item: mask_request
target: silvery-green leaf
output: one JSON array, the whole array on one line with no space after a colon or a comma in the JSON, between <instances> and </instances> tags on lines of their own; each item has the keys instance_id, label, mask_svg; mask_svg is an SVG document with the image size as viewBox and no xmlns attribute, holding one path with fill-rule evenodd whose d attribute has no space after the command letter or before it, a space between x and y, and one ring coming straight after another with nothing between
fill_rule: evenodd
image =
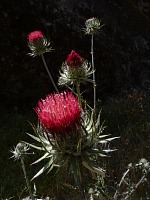
<instances>
[{"instance_id":1,"label":"silvery-green leaf","mask_svg":"<svg viewBox=\"0 0 150 200\"><path fill-rule=\"evenodd\" d=\"M100 125L100 119L101 109L98 115L97 120L95 126L97 129Z\"/></svg>"},{"instance_id":2,"label":"silvery-green leaf","mask_svg":"<svg viewBox=\"0 0 150 200\"><path fill-rule=\"evenodd\" d=\"M37 163L48 157L49 153L48 152L46 153L40 158L31 164L32 165ZM51 156L52 158L52 155Z\"/></svg>"},{"instance_id":3,"label":"silvery-green leaf","mask_svg":"<svg viewBox=\"0 0 150 200\"><path fill-rule=\"evenodd\" d=\"M36 146L32 144L25 142L26 144L33 148L43 151L45 149L42 147Z\"/></svg>"},{"instance_id":4,"label":"silvery-green leaf","mask_svg":"<svg viewBox=\"0 0 150 200\"><path fill-rule=\"evenodd\" d=\"M81 147L82 143L81 145L82 138L80 138L80 139L77 146L77 153L75 154L80 155L81 153Z\"/></svg>"},{"instance_id":5,"label":"silvery-green leaf","mask_svg":"<svg viewBox=\"0 0 150 200\"><path fill-rule=\"evenodd\" d=\"M89 170L102 176L103 177L105 177L105 173L103 169L94 167L89 165L87 162L83 161L82 162L83 166L87 168Z\"/></svg>"},{"instance_id":6,"label":"silvery-green leaf","mask_svg":"<svg viewBox=\"0 0 150 200\"><path fill-rule=\"evenodd\" d=\"M105 153L101 150L94 148L90 148L85 151L88 153L92 154L103 153L101 154Z\"/></svg>"},{"instance_id":7,"label":"silvery-green leaf","mask_svg":"<svg viewBox=\"0 0 150 200\"><path fill-rule=\"evenodd\" d=\"M110 136L110 134L106 135L100 135L99 137L100 139L106 137Z\"/></svg>"},{"instance_id":8,"label":"silvery-green leaf","mask_svg":"<svg viewBox=\"0 0 150 200\"><path fill-rule=\"evenodd\" d=\"M104 140L99 141L99 143L106 143L112 141L112 140L120 138L121 137L115 137L111 138L108 138Z\"/></svg>"},{"instance_id":9,"label":"silvery-green leaf","mask_svg":"<svg viewBox=\"0 0 150 200\"><path fill-rule=\"evenodd\" d=\"M92 112L89 122L86 128L86 130L89 132L93 127L93 122L94 124L93 119L93 117L94 113Z\"/></svg>"},{"instance_id":10,"label":"silvery-green leaf","mask_svg":"<svg viewBox=\"0 0 150 200\"><path fill-rule=\"evenodd\" d=\"M118 149L110 149L106 150L102 150L107 153L108 153L116 151Z\"/></svg>"},{"instance_id":11,"label":"silvery-green leaf","mask_svg":"<svg viewBox=\"0 0 150 200\"><path fill-rule=\"evenodd\" d=\"M38 177L39 176L44 172L46 171L44 170L47 170L53 163L53 156L44 167L31 179L31 181Z\"/></svg>"},{"instance_id":12,"label":"silvery-green leaf","mask_svg":"<svg viewBox=\"0 0 150 200\"><path fill-rule=\"evenodd\" d=\"M31 134L27 133L27 134L35 140L41 143L41 141L46 144L49 145L49 141L45 138L39 135L39 137L37 137Z\"/></svg>"}]
</instances>

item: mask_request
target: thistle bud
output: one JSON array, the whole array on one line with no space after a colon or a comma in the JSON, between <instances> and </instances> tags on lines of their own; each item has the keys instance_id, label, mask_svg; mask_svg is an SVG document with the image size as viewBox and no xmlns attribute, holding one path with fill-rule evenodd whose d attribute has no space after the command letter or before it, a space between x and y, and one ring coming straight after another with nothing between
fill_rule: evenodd
<instances>
[{"instance_id":1,"label":"thistle bud","mask_svg":"<svg viewBox=\"0 0 150 200\"><path fill-rule=\"evenodd\" d=\"M78 68L81 67L81 66L83 62L83 60L79 54L77 54L73 49L70 54L68 56L66 62L68 66L74 68L72 67L76 68L74 67Z\"/></svg>"},{"instance_id":2,"label":"thistle bud","mask_svg":"<svg viewBox=\"0 0 150 200\"><path fill-rule=\"evenodd\" d=\"M82 82L83 83L88 81L88 77L92 74L90 63L89 63L85 60L78 54L77 54L73 49L69 55L68 55L66 60L62 65L62 67L60 73L60 77L58 81L58 84L61 85L66 85L80 83Z\"/></svg>"},{"instance_id":3,"label":"thistle bud","mask_svg":"<svg viewBox=\"0 0 150 200\"><path fill-rule=\"evenodd\" d=\"M26 154L29 149L28 145L22 142L19 142L14 149L15 150L11 150L11 153L13 153L12 159L13 158L16 160L20 159L22 157Z\"/></svg>"},{"instance_id":4,"label":"thistle bud","mask_svg":"<svg viewBox=\"0 0 150 200\"><path fill-rule=\"evenodd\" d=\"M87 20L86 20L85 24L86 28L85 29L85 33L89 35L96 34L98 34L102 26L99 20L99 19L92 17L94 18L91 18Z\"/></svg>"},{"instance_id":5,"label":"thistle bud","mask_svg":"<svg viewBox=\"0 0 150 200\"><path fill-rule=\"evenodd\" d=\"M31 51L32 52L28 54L32 56L37 56L43 54L43 53L52 51L52 47L50 47L50 43L45 37L41 31L36 31L29 33L28 38L28 45Z\"/></svg>"}]
</instances>

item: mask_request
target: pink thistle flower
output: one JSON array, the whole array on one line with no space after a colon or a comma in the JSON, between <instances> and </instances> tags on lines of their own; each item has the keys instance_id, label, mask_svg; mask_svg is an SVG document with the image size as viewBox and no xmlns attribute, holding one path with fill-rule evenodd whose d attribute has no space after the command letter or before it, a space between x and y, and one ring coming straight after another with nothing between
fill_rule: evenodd
<instances>
[{"instance_id":1,"label":"pink thistle flower","mask_svg":"<svg viewBox=\"0 0 150 200\"><path fill-rule=\"evenodd\" d=\"M38 101L38 105L35 109L41 123L46 130L55 136L66 137L71 131L75 129L79 122L80 121L82 109L79 104L77 98L73 96L74 95L70 92L62 92L64 93L52 94L48 95L45 100Z\"/></svg>"},{"instance_id":2,"label":"pink thistle flower","mask_svg":"<svg viewBox=\"0 0 150 200\"><path fill-rule=\"evenodd\" d=\"M81 67L81 66L83 62L83 60L79 54L77 54L73 49L70 54L68 56L66 60L67 65L71 67Z\"/></svg>"},{"instance_id":3,"label":"pink thistle flower","mask_svg":"<svg viewBox=\"0 0 150 200\"><path fill-rule=\"evenodd\" d=\"M38 40L44 37L43 33L40 31L35 31L28 34L28 41L31 42L36 42L34 43L38 42Z\"/></svg>"}]
</instances>

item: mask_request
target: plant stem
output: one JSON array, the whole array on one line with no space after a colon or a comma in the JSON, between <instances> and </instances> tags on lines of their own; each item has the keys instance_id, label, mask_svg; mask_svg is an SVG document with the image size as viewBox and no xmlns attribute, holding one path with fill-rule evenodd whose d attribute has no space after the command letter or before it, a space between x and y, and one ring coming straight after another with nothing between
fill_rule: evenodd
<instances>
[{"instance_id":1,"label":"plant stem","mask_svg":"<svg viewBox=\"0 0 150 200\"><path fill-rule=\"evenodd\" d=\"M128 170L124 173L118 186L118 188L115 193L113 198L115 199L113 200L116 200L118 196L119 190L121 186L121 185L123 182L128 173L129 173L130 169L126 169Z\"/></svg>"},{"instance_id":2,"label":"plant stem","mask_svg":"<svg viewBox=\"0 0 150 200\"><path fill-rule=\"evenodd\" d=\"M86 200L84 192L82 189L81 185L79 185L79 188L78 186L82 200Z\"/></svg>"},{"instance_id":3,"label":"plant stem","mask_svg":"<svg viewBox=\"0 0 150 200\"><path fill-rule=\"evenodd\" d=\"M47 65L43 54L41 54L42 60L47 72L52 83L57 93L58 92L59 92L57 87L52 77Z\"/></svg>"},{"instance_id":4,"label":"plant stem","mask_svg":"<svg viewBox=\"0 0 150 200\"><path fill-rule=\"evenodd\" d=\"M94 112L96 109L96 86L95 73L94 59L94 55L93 44L93 40L94 36L92 33L91 42L91 49L92 63L93 77L93 85L94 99Z\"/></svg>"},{"instance_id":5,"label":"plant stem","mask_svg":"<svg viewBox=\"0 0 150 200\"><path fill-rule=\"evenodd\" d=\"M23 171L26 183L28 191L29 191L29 195L32 200L34 200L34 199L31 189L27 175L25 166L24 162L24 158L22 157L20 158L21 162Z\"/></svg>"},{"instance_id":6,"label":"plant stem","mask_svg":"<svg viewBox=\"0 0 150 200\"><path fill-rule=\"evenodd\" d=\"M76 180L75 178L76 185L79 191L81 199L84 200L86 200L85 194L83 190L81 181L77 178Z\"/></svg>"},{"instance_id":7,"label":"plant stem","mask_svg":"<svg viewBox=\"0 0 150 200\"><path fill-rule=\"evenodd\" d=\"M123 199L126 200L127 200L135 191L139 186L142 182L143 183L146 177L150 171L150 166L149 169L147 172L147 173L144 174L135 186L130 192L128 195L127 193L127 196Z\"/></svg>"},{"instance_id":8,"label":"plant stem","mask_svg":"<svg viewBox=\"0 0 150 200\"><path fill-rule=\"evenodd\" d=\"M81 106L81 98L80 87L80 83L77 83L76 85L76 89L79 103Z\"/></svg>"}]
</instances>

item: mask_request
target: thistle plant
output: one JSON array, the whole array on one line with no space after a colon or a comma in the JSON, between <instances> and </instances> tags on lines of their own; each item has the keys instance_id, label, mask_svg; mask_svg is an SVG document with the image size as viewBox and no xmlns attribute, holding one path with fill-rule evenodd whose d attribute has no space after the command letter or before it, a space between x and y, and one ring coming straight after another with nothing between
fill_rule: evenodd
<instances>
[{"instance_id":1,"label":"thistle plant","mask_svg":"<svg viewBox=\"0 0 150 200\"><path fill-rule=\"evenodd\" d=\"M24 176L26 183L26 184L29 194L31 200L35 200L35 199L32 193L30 184L27 174L24 160L26 155L28 155L30 154L26 152L29 150L29 146L26 144L22 142L19 142L14 149L15 150L11 150L11 153L14 155L10 158L14 158L14 160L19 160L21 161L21 165L23 170Z\"/></svg>"},{"instance_id":2,"label":"thistle plant","mask_svg":"<svg viewBox=\"0 0 150 200\"><path fill-rule=\"evenodd\" d=\"M125 200L129 199L136 191L138 187L142 184L147 181L147 178L150 172L150 164L145 158L141 158L138 163L134 164L130 163L128 166L127 170L124 173L118 185L118 187L115 192L113 199L116 200L121 197L122 198ZM135 183L134 184L130 178L129 179L129 174L133 172L134 171L141 171L142 173L142 174L139 180ZM125 191L121 191L121 188L123 187Z\"/></svg>"},{"instance_id":3,"label":"thistle plant","mask_svg":"<svg viewBox=\"0 0 150 200\"><path fill-rule=\"evenodd\" d=\"M34 162L33 165L46 159L47 163L39 171L33 178L34 179L40 175L47 170L49 172L55 168L59 169L56 171L64 171L68 168L68 176L74 176L76 186L79 190L81 194L82 199L86 199L85 198L82 186L83 178L85 176L84 169L88 170L92 174L97 174L105 178L105 170L97 165L97 161L98 157L107 157L108 153L114 150L107 148L107 144L117 137L111 138L107 135L101 135L105 127L102 125L100 125L100 112L95 122L93 116L93 111L90 115L87 111L85 112L78 101L78 98L73 95L72 92L61 92L63 93L52 94L48 95L44 100L39 101L38 105L35 110L39 118L39 122L38 127L34 127L35 136L28 134L30 136L39 143L39 146L27 143L30 147L34 148L43 152L43 156ZM104 143L106 148L102 147Z\"/></svg>"},{"instance_id":4,"label":"thistle plant","mask_svg":"<svg viewBox=\"0 0 150 200\"><path fill-rule=\"evenodd\" d=\"M104 123L101 123L101 110L96 113L96 85L94 59L94 35L98 34L102 26L100 21L96 18L91 18L86 21L84 30L86 34L91 36L91 64L77 53L73 49L71 52L63 63L60 70L60 76L58 79L58 85L68 87L71 91L66 90L61 92L60 93L55 83L49 70L44 57L44 53L53 51L51 44L40 30L29 33L28 38L28 45L31 51L30 55L34 57L39 56L41 57L50 79L56 91L47 95L45 98L40 100L34 110L38 117L38 126L33 125L34 135L29 133L28 134L34 141L34 143L24 142L20 142L12 152L14 160L20 160L29 193L29 199L33 200L35 198L31 190L30 183L27 176L24 159L30 147L41 152L43 155L31 164L34 165L44 161L43 167L35 174L31 180L33 180L38 177L46 171L50 172L54 170L57 177L61 176L66 184L72 176L74 181L71 180L71 184L75 185L74 188L78 189L82 200L86 199L85 188L89 190L90 199L94 200L94 195L95 191L84 183L84 179L91 177L98 182L103 182L106 175L106 169L99 161L103 158L107 157L109 153L115 151L115 148L110 149L110 144L114 139L118 139L118 137L110 137L110 135L104 133L105 128ZM124 199L129 199L139 186L142 183L146 180L146 178L150 171L150 166L148 160L142 159L135 165L130 164L127 170L123 175L112 199L108 194L109 199L117 200L120 197ZM93 83L93 108L90 110L88 104L83 106L80 88L81 84L85 84L87 82ZM128 177L131 170L136 168L142 170L143 175L138 182L134 184L129 189L130 183ZM121 187L125 185L126 191L121 194ZM99 196L98 187L95 187ZM93 76L91 80L91 75Z\"/></svg>"},{"instance_id":5,"label":"thistle plant","mask_svg":"<svg viewBox=\"0 0 150 200\"><path fill-rule=\"evenodd\" d=\"M101 27L99 20L95 18L93 18L86 21L86 34L92 35L91 45L92 65L73 50L71 52L67 57L66 61L62 65L60 72L60 76L58 80L58 85L63 86L72 87L71 92L65 91L59 92L50 73L44 58L44 53L53 51L49 41L45 37L41 31L37 31L31 32L28 36L28 45L31 50L30 56L41 56L45 67L52 83L56 91L55 93L48 94L45 98L40 100L34 110L38 117L38 126L33 125L34 135L27 133L36 143L32 144L32 143L25 142L26 146L33 148L42 152L42 156L31 164L37 164L43 161L47 163L33 176L32 180L43 174L46 170L50 173L53 169L59 177L62 172L63 180L66 183L70 177L73 177L75 188L79 190L81 198L86 200L84 180L85 177L101 177L101 179L105 179L106 170L103 165L99 166L99 160L103 157L107 157L109 153L114 151L117 149L110 149L110 142L119 137L111 137L107 134L103 134L105 127L103 123L100 120L101 111L96 115L95 108L96 110L96 86L94 62L93 43L93 38L94 34L97 34ZM89 109L85 106L82 105L81 96L80 85L87 82L92 82L94 90L94 105L93 109ZM93 80L89 79L93 73ZM76 90L74 93L74 87L75 86ZM31 199L33 198L30 193Z\"/></svg>"},{"instance_id":6,"label":"thistle plant","mask_svg":"<svg viewBox=\"0 0 150 200\"><path fill-rule=\"evenodd\" d=\"M41 56L43 63L50 79L56 91L57 93L58 91L58 89L55 83L49 70L44 57L44 53L49 52L50 52L54 49L51 46L51 44L49 40L48 41L46 37L45 37L41 31L36 31L29 33L28 38L28 45L31 51L31 53L29 53L29 55L34 57L37 56Z\"/></svg>"},{"instance_id":7,"label":"thistle plant","mask_svg":"<svg viewBox=\"0 0 150 200\"><path fill-rule=\"evenodd\" d=\"M91 60L92 64L93 76L93 97L94 95L93 99L94 105L93 107L95 112L96 110L96 85L95 72L94 57L94 35L97 35L101 29L102 26L100 21L99 20L99 19L92 17L94 18L91 18L87 20L86 19L85 25L85 29L84 27L85 34L90 35L91 35Z\"/></svg>"},{"instance_id":8,"label":"thistle plant","mask_svg":"<svg viewBox=\"0 0 150 200\"><path fill-rule=\"evenodd\" d=\"M86 21L86 34L92 35L91 45L92 63L92 68L90 63L73 50L71 52L67 57L65 62L63 62L60 72L60 76L58 80L58 86L65 86L69 88L75 86L76 90L75 93L73 88L71 88L71 92L64 91L59 93L46 64L43 54L52 50L50 44L44 36L41 31L36 31L29 34L28 39L28 46L30 47L32 56L41 56L44 64L57 93L53 93L46 96L46 98L39 101L37 107L34 109L38 116L39 122L37 127L33 126L35 135L27 134L40 144L38 145L25 142L29 146L43 152L43 155L32 164L36 164L47 159L47 163L34 176L32 180L36 178L48 169L48 173L57 167L57 172L68 170L68 177L73 175L75 182L75 186L79 189L82 200L86 198L84 193L83 182L85 176L87 176L87 172L92 175L96 174L104 179L105 175L105 170L103 167L99 166L97 160L103 157L107 157L108 153L113 151L116 149L110 149L108 144L117 137L110 138L109 135L103 135L104 128L103 124L100 124L100 111L97 117L95 112L96 106L96 86L94 62L93 43L93 36L98 33L99 29L101 28L99 20L95 18L93 18ZM82 105L81 96L80 85L87 82L92 82L94 90L94 109L84 109ZM93 80L89 79L93 73ZM74 97L73 91L76 95Z\"/></svg>"}]
</instances>

